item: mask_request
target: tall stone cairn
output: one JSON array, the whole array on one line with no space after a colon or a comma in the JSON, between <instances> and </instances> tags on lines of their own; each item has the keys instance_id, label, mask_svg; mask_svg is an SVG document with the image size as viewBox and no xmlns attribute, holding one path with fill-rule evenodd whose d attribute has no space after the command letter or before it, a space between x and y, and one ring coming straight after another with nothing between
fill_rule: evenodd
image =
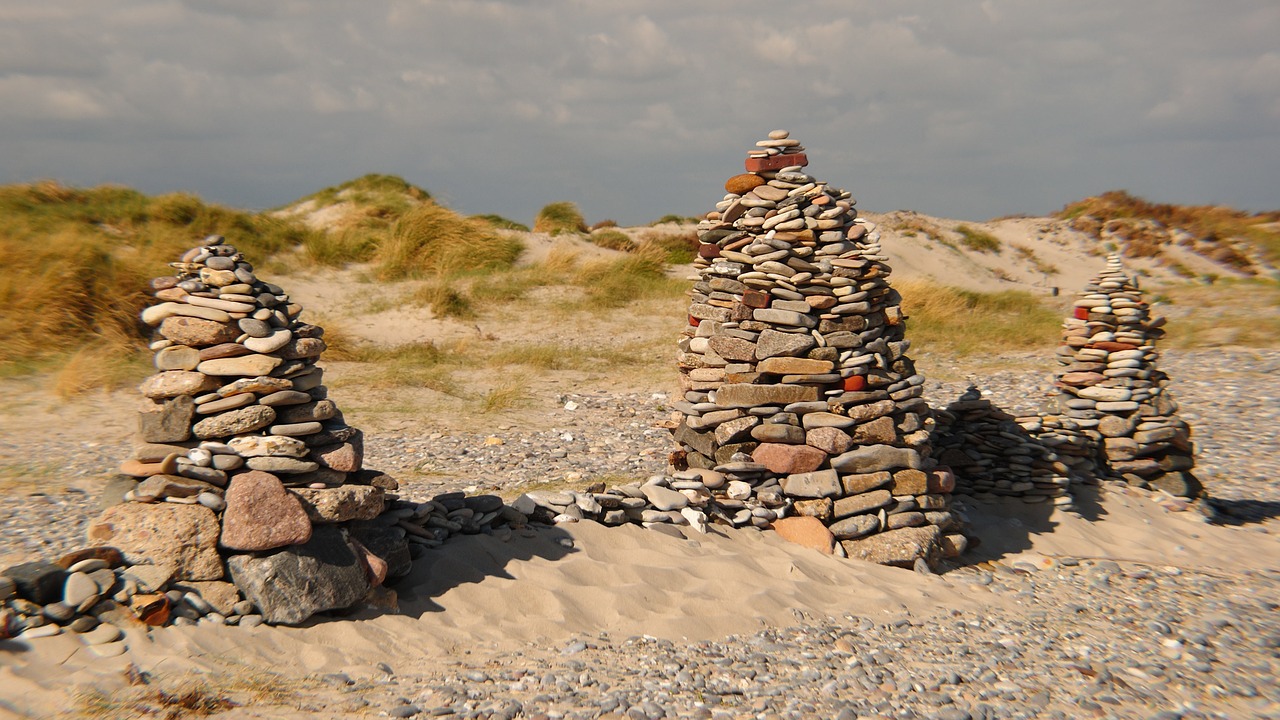
<instances>
[{"instance_id":1,"label":"tall stone cairn","mask_svg":"<svg viewBox=\"0 0 1280 720\"><path fill-rule=\"evenodd\" d=\"M90 544L119 548L126 564L162 567L177 582L231 582L268 622L298 623L316 612L347 607L361 600L386 576L387 562L407 572L408 550L402 535L359 525L379 517L396 485L390 477L363 469L362 433L346 424L322 382L323 370L316 364L325 347L322 328L302 322L301 309L280 287L257 278L251 264L216 234L172 264L176 274L151 281L157 303L143 310L142 321L155 329L154 364L158 372L142 382L138 444L114 491L125 501L108 508L87 530ZM367 549L376 546L384 558Z\"/></svg>"},{"instance_id":2,"label":"tall stone cairn","mask_svg":"<svg viewBox=\"0 0 1280 720\"><path fill-rule=\"evenodd\" d=\"M1109 469L1133 485L1156 487L1178 496L1197 498L1203 487L1191 472L1194 462L1190 428L1177 414L1178 405L1168 388L1168 376L1156 367L1157 353L1154 342L1163 336L1163 318L1151 318L1135 277L1127 274L1118 255L1109 255L1106 269L1089 283L1074 305L1073 315L1065 320L1063 342L1056 355L1063 367L1055 378L1061 393L1058 400L1061 413L1092 434Z\"/></svg>"},{"instance_id":3,"label":"tall stone cairn","mask_svg":"<svg viewBox=\"0 0 1280 720\"><path fill-rule=\"evenodd\" d=\"M954 477L930 457L931 412L922 395L924 380L908 357L899 295L891 288L875 225L857 216L851 195L804 172L808 161L798 141L779 129L748 153L745 172L726 181L727 195L701 224L697 274L678 356L683 398L672 405L679 414L673 465L695 475L729 479L738 490L734 524L762 524L760 519L811 518L822 524L847 556L907 567L962 552L965 543L948 508Z\"/></svg>"}]
</instances>

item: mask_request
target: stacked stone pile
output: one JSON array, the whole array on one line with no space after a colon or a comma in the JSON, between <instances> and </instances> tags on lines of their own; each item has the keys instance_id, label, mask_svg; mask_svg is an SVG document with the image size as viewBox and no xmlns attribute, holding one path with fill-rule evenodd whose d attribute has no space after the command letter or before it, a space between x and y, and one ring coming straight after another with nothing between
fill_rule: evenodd
<instances>
[{"instance_id":1,"label":"stacked stone pile","mask_svg":"<svg viewBox=\"0 0 1280 720\"><path fill-rule=\"evenodd\" d=\"M938 460L952 469L956 478L954 493L985 497L989 496L1018 497L1028 502L1052 502L1057 506L1071 507L1070 489L1076 472L1073 458L1087 452L1088 440L1075 429L1070 421L1055 417L1015 416L996 406L975 387L971 387L944 410L934 412L937 423L933 441Z\"/></svg>"},{"instance_id":2,"label":"stacked stone pile","mask_svg":"<svg viewBox=\"0 0 1280 720\"><path fill-rule=\"evenodd\" d=\"M875 225L857 216L851 195L804 172L808 157L786 131L775 131L747 155L746 172L725 182L728 193L700 226L700 248L687 328L678 346L683 398L674 404L680 418L673 434L680 447L672 462L691 471L668 481L676 491L734 500L725 511L733 524L759 524L790 515L816 518L840 541L839 548L851 556L904 565L964 547L948 511L953 476L930 458L930 410L922 395L924 379L909 360L899 296L888 284L889 272Z\"/></svg>"},{"instance_id":3,"label":"stacked stone pile","mask_svg":"<svg viewBox=\"0 0 1280 720\"><path fill-rule=\"evenodd\" d=\"M1178 406L1168 388L1168 377L1155 366L1158 356L1154 343L1163 335L1163 318L1151 318L1136 279L1125 271L1118 255L1109 256L1106 269L1086 286L1064 326L1063 342L1056 355L1063 367L1056 377L1061 392L1058 411L1095 436L1109 469L1135 485L1153 486L1183 497L1197 497L1203 488L1191 472L1194 463L1189 426L1176 415Z\"/></svg>"}]
</instances>

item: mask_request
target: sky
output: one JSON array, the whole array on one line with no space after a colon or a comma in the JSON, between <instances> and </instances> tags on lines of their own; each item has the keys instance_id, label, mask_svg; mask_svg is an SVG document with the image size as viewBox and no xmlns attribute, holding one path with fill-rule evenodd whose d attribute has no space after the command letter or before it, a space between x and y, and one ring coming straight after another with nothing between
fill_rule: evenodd
<instances>
[{"instance_id":1,"label":"sky","mask_svg":"<svg viewBox=\"0 0 1280 720\"><path fill-rule=\"evenodd\" d=\"M1054 212L1073 200L1119 188L1160 203L1225 204L1248 210L1280 209L1280 4L1274 0L897 1L893 0L244 0L7 0L0 4L0 184L50 178L79 187L113 182L153 193L184 191L236 208L270 208L367 173L398 174L461 213L496 213L528 224L548 202L575 201L588 220L643 224L667 214L696 215L710 211L754 144L773 129L787 129L808 148L810 174L853 193L861 209L877 212L905 209L962 220Z\"/></svg>"}]
</instances>

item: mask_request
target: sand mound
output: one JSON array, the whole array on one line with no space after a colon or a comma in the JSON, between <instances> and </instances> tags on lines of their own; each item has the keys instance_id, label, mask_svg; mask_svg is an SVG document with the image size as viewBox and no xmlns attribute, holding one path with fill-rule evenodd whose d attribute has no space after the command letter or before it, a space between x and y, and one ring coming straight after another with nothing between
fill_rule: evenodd
<instances>
[{"instance_id":1,"label":"sand mound","mask_svg":"<svg viewBox=\"0 0 1280 720\"><path fill-rule=\"evenodd\" d=\"M342 672L356 678L381 678L380 662L396 666L435 662L466 649L494 651L516 649L530 642L550 649L606 633L614 639L643 634L674 640L702 641L833 616L853 615L881 622L905 616L930 617L953 611L1024 613L1025 608L964 581L964 572L933 576L822 555L756 530L713 532L686 540L630 526L614 528L583 523L500 537L466 535L416 560L414 572L398 584L402 614L328 619L303 627L174 627L152 630L152 639L132 635L126 655L102 660L69 635L0 645L0 681L21 704L16 710L58 707L71 685L119 686L130 663L145 672L171 673L260 669L297 676ZM1167 513L1148 500L1111 494L1092 520L1019 503L970 505L968 513L983 538L975 561L1007 559L1019 553L1129 561L1231 574L1280 565L1280 545L1246 542L1250 530L1204 525L1189 513Z\"/></svg>"}]
</instances>

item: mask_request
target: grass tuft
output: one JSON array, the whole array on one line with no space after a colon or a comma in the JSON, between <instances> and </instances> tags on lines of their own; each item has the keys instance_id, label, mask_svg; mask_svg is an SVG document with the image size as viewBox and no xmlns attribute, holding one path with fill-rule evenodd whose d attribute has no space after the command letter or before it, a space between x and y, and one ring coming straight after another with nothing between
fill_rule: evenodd
<instances>
[{"instance_id":1,"label":"grass tuft","mask_svg":"<svg viewBox=\"0 0 1280 720\"><path fill-rule=\"evenodd\" d=\"M379 279L390 280L409 278L444 277L470 271L495 270L510 267L523 250L523 245L516 239L496 232L485 222L463 217L448 209L433 203L426 203L408 212L395 224L391 236L379 246L373 259L377 266L375 273Z\"/></svg>"},{"instance_id":2,"label":"grass tuft","mask_svg":"<svg viewBox=\"0 0 1280 720\"><path fill-rule=\"evenodd\" d=\"M989 233L972 228L966 225L958 225L954 231L960 235L960 243L967 248L976 252L992 253L999 254L1001 250L1001 244L999 240Z\"/></svg>"},{"instance_id":3,"label":"grass tuft","mask_svg":"<svg viewBox=\"0 0 1280 720\"><path fill-rule=\"evenodd\" d=\"M628 251L634 249L636 244L627 234L619 230L609 229L593 231L587 238L590 242L598 246L608 249L622 251Z\"/></svg>"},{"instance_id":4,"label":"grass tuft","mask_svg":"<svg viewBox=\"0 0 1280 720\"><path fill-rule=\"evenodd\" d=\"M576 204L569 202L555 202L545 206L539 211L533 227L534 232L545 233L553 236L563 234L586 233L588 228L582 215Z\"/></svg>"},{"instance_id":5,"label":"grass tuft","mask_svg":"<svg viewBox=\"0 0 1280 720\"><path fill-rule=\"evenodd\" d=\"M470 216L474 219L483 221L497 229L524 232L529 232L530 228L526 225L496 214L481 214Z\"/></svg>"}]
</instances>

